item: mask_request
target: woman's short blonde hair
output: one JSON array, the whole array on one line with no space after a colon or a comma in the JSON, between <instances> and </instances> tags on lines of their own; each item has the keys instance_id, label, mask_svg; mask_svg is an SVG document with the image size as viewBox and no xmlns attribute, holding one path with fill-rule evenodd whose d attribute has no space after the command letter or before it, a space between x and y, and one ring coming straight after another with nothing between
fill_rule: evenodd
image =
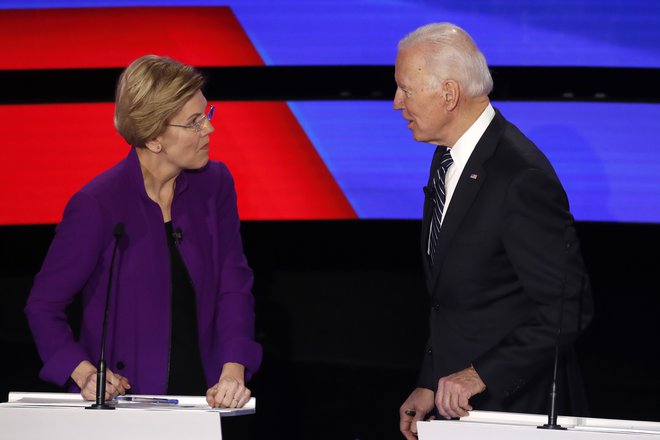
<instances>
[{"instance_id":1,"label":"woman's short blonde hair","mask_svg":"<svg viewBox=\"0 0 660 440\"><path fill-rule=\"evenodd\" d=\"M119 79L116 91L114 124L120 135L131 145L143 148L148 141L154 139L164 131L171 118L203 87L205 79L195 68L181 63L170 58L153 55L146 55L134 61L124 70Z\"/></svg>"}]
</instances>

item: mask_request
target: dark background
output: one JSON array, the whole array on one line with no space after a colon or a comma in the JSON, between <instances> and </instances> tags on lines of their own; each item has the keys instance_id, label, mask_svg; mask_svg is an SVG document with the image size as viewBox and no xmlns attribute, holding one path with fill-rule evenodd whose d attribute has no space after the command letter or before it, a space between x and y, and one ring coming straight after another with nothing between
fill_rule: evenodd
<instances>
[{"instance_id":1,"label":"dark background","mask_svg":"<svg viewBox=\"0 0 660 440\"><path fill-rule=\"evenodd\" d=\"M254 292L257 306L257 339L264 345L264 364L250 385L258 401L258 414L243 419L253 438L398 439L398 407L413 388L426 336L427 299L423 286L419 245L420 221L357 221L244 222L242 229L246 253L256 276ZM660 261L657 250L660 237L660 224L578 223L578 230L594 290L596 319L577 345L593 417L660 421L660 387L657 339L660 334L660 300L656 279ZM41 365L22 311L30 288L52 238L55 226L0 226L0 242L3 248L0 269L1 302L0 329L0 400L5 400L8 391L60 391L36 378ZM227 420L227 428L238 423Z\"/></svg>"}]
</instances>

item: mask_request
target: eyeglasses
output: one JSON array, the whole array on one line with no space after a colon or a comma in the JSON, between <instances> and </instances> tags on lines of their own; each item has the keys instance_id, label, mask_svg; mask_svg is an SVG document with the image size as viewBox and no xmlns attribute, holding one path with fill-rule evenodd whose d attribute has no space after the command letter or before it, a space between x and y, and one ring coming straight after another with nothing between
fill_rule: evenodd
<instances>
[{"instance_id":1,"label":"eyeglasses","mask_svg":"<svg viewBox=\"0 0 660 440\"><path fill-rule=\"evenodd\" d=\"M199 117L191 123L187 125L171 124L167 124L170 126L180 127L184 128L191 129L196 133L198 133L202 131L206 124L206 122L212 120L214 113L215 109L215 105L210 105L207 112Z\"/></svg>"}]
</instances>

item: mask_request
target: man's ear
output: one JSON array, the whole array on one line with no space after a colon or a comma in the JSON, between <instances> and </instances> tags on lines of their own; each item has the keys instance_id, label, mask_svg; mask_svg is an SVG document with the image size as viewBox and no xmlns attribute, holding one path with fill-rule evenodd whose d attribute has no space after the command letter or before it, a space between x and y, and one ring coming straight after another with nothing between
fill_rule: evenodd
<instances>
[{"instance_id":1,"label":"man's ear","mask_svg":"<svg viewBox=\"0 0 660 440\"><path fill-rule=\"evenodd\" d=\"M448 112L454 110L458 103L460 99L460 87L457 81L453 80L445 80L442 84L442 88L441 92L446 104Z\"/></svg>"}]
</instances>

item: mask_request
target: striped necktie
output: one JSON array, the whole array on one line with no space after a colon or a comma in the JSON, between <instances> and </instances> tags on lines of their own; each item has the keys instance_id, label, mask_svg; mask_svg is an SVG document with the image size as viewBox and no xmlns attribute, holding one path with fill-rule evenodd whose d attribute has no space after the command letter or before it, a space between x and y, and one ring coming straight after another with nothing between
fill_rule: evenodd
<instances>
[{"instance_id":1,"label":"striped necktie","mask_svg":"<svg viewBox=\"0 0 660 440\"><path fill-rule=\"evenodd\" d=\"M445 190L445 178L448 169L453 163L449 148L441 155L440 164L436 169L432 181L434 191L433 204L433 214L431 222L430 239L430 253L431 265L433 266L435 262L435 256L438 244L438 241L445 202L446 195Z\"/></svg>"}]
</instances>

